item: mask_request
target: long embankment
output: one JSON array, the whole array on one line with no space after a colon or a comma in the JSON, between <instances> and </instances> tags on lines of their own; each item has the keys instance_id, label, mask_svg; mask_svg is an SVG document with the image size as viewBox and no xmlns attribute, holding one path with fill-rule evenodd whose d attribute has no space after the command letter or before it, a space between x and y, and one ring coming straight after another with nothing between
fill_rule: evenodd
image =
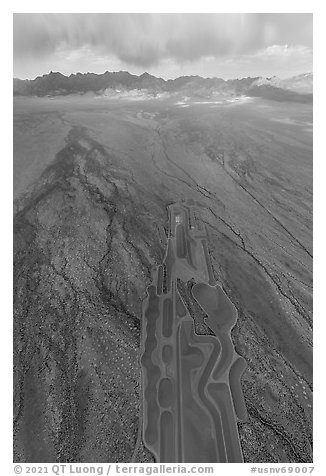
<instances>
[{"instance_id":1,"label":"long embankment","mask_svg":"<svg viewBox=\"0 0 326 476\"><path fill-rule=\"evenodd\" d=\"M240 381L246 366L244 359L235 352L231 337L231 331L237 321L237 311L219 284L215 281L208 250L206 232L195 214L195 202L188 202L168 206L169 222L165 256L162 264L153 269L152 284L148 287L146 299L143 306L142 346L143 392L143 440L158 462L243 462L236 422L246 420L247 416ZM191 290L192 299L196 301L198 309L211 331L211 335L195 334L193 319L179 291L180 281L194 283Z\"/></svg>"}]
</instances>

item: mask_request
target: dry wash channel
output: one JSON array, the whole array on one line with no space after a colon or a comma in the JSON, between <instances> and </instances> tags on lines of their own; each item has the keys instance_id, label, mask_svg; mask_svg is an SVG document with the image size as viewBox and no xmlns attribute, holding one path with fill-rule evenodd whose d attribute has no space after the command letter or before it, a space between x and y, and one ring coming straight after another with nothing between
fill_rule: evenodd
<instances>
[{"instance_id":1,"label":"dry wash channel","mask_svg":"<svg viewBox=\"0 0 326 476\"><path fill-rule=\"evenodd\" d=\"M159 462L243 462L236 422L246 420L246 410L240 384L241 376L245 368L245 360L235 352L231 338L231 330L236 323L237 315L235 308L220 286L215 282L207 247L207 237L205 231L195 216L194 203L189 202L169 206L169 228L164 263L153 270L153 283L148 287L143 309L142 353L143 387L143 438L145 444ZM196 282L191 290L192 296L205 316L205 323L213 335L199 335L195 333L194 322L180 293L178 282Z\"/></svg>"}]
</instances>

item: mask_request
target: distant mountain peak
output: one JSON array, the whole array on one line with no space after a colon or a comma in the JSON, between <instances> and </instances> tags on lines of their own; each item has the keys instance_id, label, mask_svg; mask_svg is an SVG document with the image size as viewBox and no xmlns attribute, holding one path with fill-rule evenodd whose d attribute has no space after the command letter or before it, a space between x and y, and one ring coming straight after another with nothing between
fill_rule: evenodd
<instances>
[{"instance_id":1,"label":"distant mountain peak","mask_svg":"<svg viewBox=\"0 0 326 476\"><path fill-rule=\"evenodd\" d=\"M50 71L51 72L47 75L43 75L43 77L47 76L54 77L67 77L65 76L60 72L56 72Z\"/></svg>"}]
</instances>

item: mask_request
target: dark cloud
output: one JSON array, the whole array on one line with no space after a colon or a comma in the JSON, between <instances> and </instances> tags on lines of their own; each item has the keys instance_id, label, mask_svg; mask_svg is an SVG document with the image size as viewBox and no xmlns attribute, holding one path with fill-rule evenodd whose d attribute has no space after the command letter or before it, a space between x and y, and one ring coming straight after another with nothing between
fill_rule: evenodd
<instances>
[{"instance_id":1,"label":"dark cloud","mask_svg":"<svg viewBox=\"0 0 326 476\"><path fill-rule=\"evenodd\" d=\"M34 60L47 57L61 49L69 51L77 50L85 46L92 48L97 55L113 55L121 61L128 64L145 67L157 64L163 59L171 59L180 62L194 61L204 57L223 58L229 55L241 55L254 52L272 45L295 45L312 46L312 14L76 14L14 14L14 62L30 58Z\"/></svg>"}]
</instances>

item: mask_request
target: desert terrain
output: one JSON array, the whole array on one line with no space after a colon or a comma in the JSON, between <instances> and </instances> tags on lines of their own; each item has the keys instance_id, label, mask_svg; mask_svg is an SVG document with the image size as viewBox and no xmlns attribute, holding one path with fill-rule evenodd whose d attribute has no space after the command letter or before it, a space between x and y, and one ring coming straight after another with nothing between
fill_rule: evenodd
<instances>
[{"instance_id":1,"label":"desert terrain","mask_svg":"<svg viewBox=\"0 0 326 476\"><path fill-rule=\"evenodd\" d=\"M237 319L231 333L234 349L247 363L241 382L248 418L238 423L239 440L244 462L312 462L312 104L271 101L257 97L226 98L210 100L175 98L135 99L106 97L88 94L51 97L14 97L14 106L14 459L21 462L154 462L154 455L145 447L141 434L141 364L140 360L142 308L147 288L152 282L152 269L163 262L169 221L168 206L191 200L196 203L196 217L207 234L207 249L214 277L237 311ZM193 318L195 334L213 334L191 296L192 281L180 280L178 289Z\"/></svg>"}]
</instances>

